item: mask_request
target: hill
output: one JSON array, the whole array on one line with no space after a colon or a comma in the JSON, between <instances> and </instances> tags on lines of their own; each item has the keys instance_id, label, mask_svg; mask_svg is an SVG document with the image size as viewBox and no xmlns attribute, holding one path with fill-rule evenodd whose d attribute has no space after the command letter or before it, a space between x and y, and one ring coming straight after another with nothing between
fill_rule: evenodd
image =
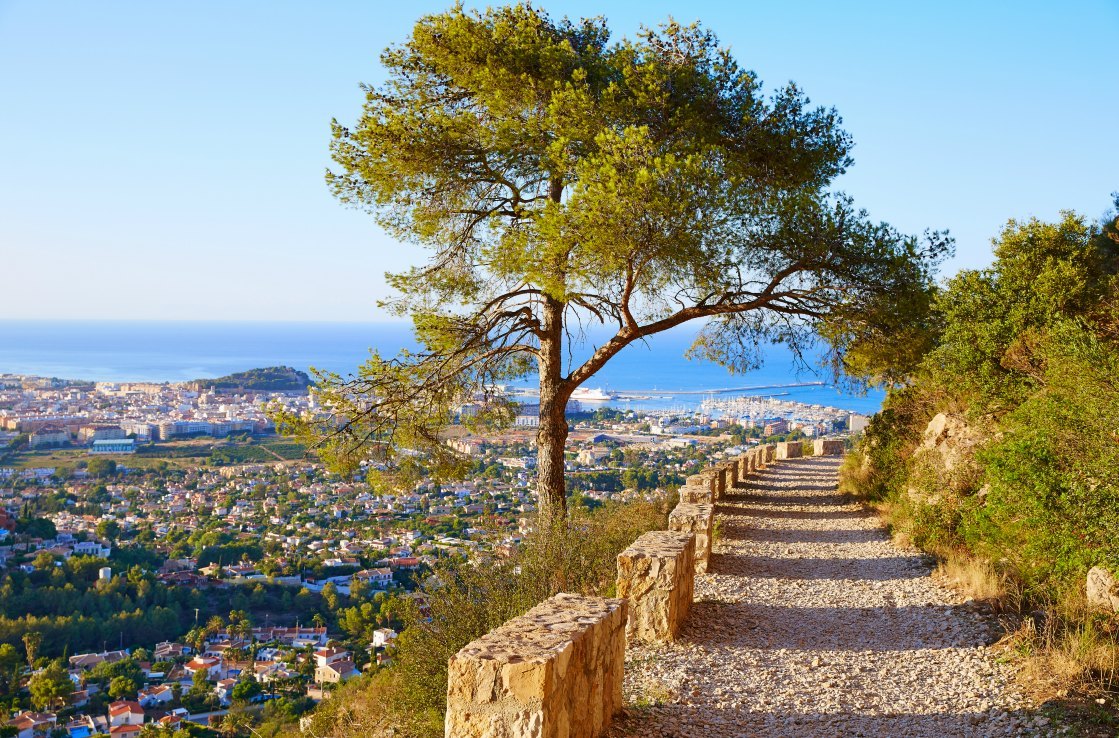
<instances>
[{"instance_id":1,"label":"hill","mask_svg":"<svg viewBox=\"0 0 1119 738\"><path fill-rule=\"evenodd\" d=\"M292 391L305 390L313 384L306 373L287 366L278 366L252 369L213 379L197 379L187 383L197 389L236 389L266 391Z\"/></svg>"}]
</instances>

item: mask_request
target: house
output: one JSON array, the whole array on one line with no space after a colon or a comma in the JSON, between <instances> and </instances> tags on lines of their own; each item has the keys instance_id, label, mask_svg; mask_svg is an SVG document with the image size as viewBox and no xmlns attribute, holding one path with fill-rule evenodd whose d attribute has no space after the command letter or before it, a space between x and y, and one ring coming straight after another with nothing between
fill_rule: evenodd
<instances>
[{"instance_id":1,"label":"house","mask_svg":"<svg viewBox=\"0 0 1119 738\"><path fill-rule=\"evenodd\" d=\"M15 738L44 738L52 732L57 724L57 716L52 713L24 712L17 715L7 723L17 731Z\"/></svg>"},{"instance_id":2,"label":"house","mask_svg":"<svg viewBox=\"0 0 1119 738\"><path fill-rule=\"evenodd\" d=\"M314 655L316 660L315 681L322 684L342 682L358 674L350 652L343 649L328 648L317 650Z\"/></svg>"},{"instance_id":3,"label":"house","mask_svg":"<svg viewBox=\"0 0 1119 738\"><path fill-rule=\"evenodd\" d=\"M220 676L221 670L221 659L217 658L201 656L197 656L185 664L184 668L192 677L199 672L206 672L206 679L216 679Z\"/></svg>"},{"instance_id":4,"label":"house","mask_svg":"<svg viewBox=\"0 0 1119 738\"><path fill-rule=\"evenodd\" d=\"M118 725L110 728L109 734L110 738L137 738L141 733L143 729L142 725L136 725L129 724L125 725Z\"/></svg>"},{"instance_id":5,"label":"house","mask_svg":"<svg viewBox=\"0 0 1119 738\"><path fill-rule=\"evenodd\" d=\"M182 644L170 642L161 642L155 646L153 655L156 661L165 661L172 660L179 657L191 654L192 650L190 647Z\"/></svg>"},{"instance_id":6,"label":"house","mask_svg":"<svg viewBox=\"0 0 1119 738\"><path fill-rule=\"evenodd\" d=\"M128 726L138 726L143 724L145 716L144 710L138 702L122 700L114 702L109 704L109 727Z\"/></svg>"},{"instance_id":7,"label":"house","mask_svg":"<svg viewBox=\"0 0 1119 738\"><path fill-rule=\"evenodd\" d=\"M238 681L232 678L227 678L217 682L214 689L214 693L223 704L229 704L232 700L232 692Z\"/></svg>"},{"instance_id":8,"label":"house","mask_svg":"<svg viewBox=\"0 0 1119 738\"><path fill-rule=\"evenodd\" d=\"M389 628L379 628L373 632L373 636L372 645L374 649L378 648L382 648L390 644L397 637L397 633L393 630Z\"/></svg>"},{"instance_id":9,"label":"house","mask_svg":"<svg viewBox=\"0 0 1119 738\"><path fill-rule=\"evenodd\" d=\"M91 556L101 558L108 558L111 554L111 546L95 540L93 541L84 541L73 544L73 554L81 556Z\"/></svg>"},{"instance_id":10,"label":"house","mask_svg":"<svg viewBox=\"0 0 1119 738\"><path fill-rule=\"evenodd\" d=\"M159 685L142 689L138 693L138 700L139 704L145 707L158 707L169 703L174 699L173 691L168 685Z\"/></svg>"},{"instance_id":11,"label":"house","mask_svg":"<svg viewBox=\"0 0 1119 738\"><path fill-rule=\"evenodd\" d=\"M375 589L386 589L392 584L393 580L392 570L386 567L362 570L353 575L353 580L363 581L367 583Z\"/></svg>"},{"instance_id":12,"label":"house","mask_svg":"<svg viewBox=\"0 0 1119 738\"><path fill-rule=\"evenodd\" d=\"M340 683L359 675L353 660L344 660L342 661L335 661L323 666L316 667L315 677L316 681L323 684L332 683Z\"/></svg>"}]
</instances>

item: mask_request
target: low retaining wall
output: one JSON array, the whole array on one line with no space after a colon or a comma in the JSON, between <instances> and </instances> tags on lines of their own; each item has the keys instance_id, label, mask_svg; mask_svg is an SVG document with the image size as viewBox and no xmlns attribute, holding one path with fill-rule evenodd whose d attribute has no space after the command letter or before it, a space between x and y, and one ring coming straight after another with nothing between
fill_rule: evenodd
<instances>
[{"instance_id":1,"label":"low retaining wall","mask_svg":"<svg viewBox=\"0 0 1119 738\"><path fill-rule=\"evenodd\" d=\"M694 591L695 534L670 531L652 531L644 534L617 557L618 574L616 591L618 596L628 600L627 639L648 642L675 640L691 605Z\"/></svg>"},{"instance_id":2,"label":"low retaining wall","mask_svg":"<svg viewBox=\"0 0 1119 738\"><path fill-rule=\"evenodd\" d=\"M464 647L449 662L447 705L445 732L446 738L597 738L604 733L621 707L627 603L623 600L558 594Z\"/></svg>"},{"instance_id":3,"label":"low retaining wall","mask_svg":"<svg viewBox=\"0 0 1119 738\"><path fill-rule=\"evenodd\" d=\"M712 545L712 538L714 519L714 505L681 503L670 513L668 521L669 530L695 534L694 569L696 573L705 573L708 569Z\"/></svg>"}]
</instances>

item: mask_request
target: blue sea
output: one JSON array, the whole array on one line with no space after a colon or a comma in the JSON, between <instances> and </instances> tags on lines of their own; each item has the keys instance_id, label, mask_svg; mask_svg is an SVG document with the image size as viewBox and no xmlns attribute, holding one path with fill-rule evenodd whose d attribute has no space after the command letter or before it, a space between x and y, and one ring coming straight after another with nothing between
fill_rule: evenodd
<instances>
[{"instance_id":1,"label":"blue sea","mask_svg":"<svg viewBox=\"0 0 1119 738\"><path fill-rule=\"evenodd\" d=\"M346 375L355 371L373 348L388 356L405 346L414 347L409 324L393 323L123 321L0 321L0 372L100 381L176 381L219 376L256 367L285 365L304 370L314 367ZM584 386L656 395L656 391L701 391L831 380L825 372L797 369L788 350L781 346L767 347L763 368L743 375L733 375L712 362L685 359L683 354L694 336L695 327L683 326L626 348ZM826 405L868 414L881 408L883 393L873 390L862 396L828 385L744 391L732 394L773 395L798 402ZM668 395L618 406L651 408L694 407L703 399L703 395Z\"/></svg>"}]
</instances>

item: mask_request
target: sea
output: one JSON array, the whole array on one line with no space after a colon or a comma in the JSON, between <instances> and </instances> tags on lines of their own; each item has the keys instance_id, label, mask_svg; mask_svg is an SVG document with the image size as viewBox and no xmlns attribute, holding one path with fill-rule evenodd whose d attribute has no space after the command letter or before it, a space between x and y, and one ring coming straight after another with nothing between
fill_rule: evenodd
<instances>
[{"instance_id":1,"label":"sea","mask_svg":"<svg viewBox=\"0 0 1119 738\"><path fill-rule=\"evenodd\" d=\"M177 321L94 321L0 320L0 372L97 381L179 381L220 376L257 367L285 365L306 371L313 367L346 375L353 373L373 349L390 356L403 347L415 348L410 325L403 323ZM584 405L656 410L695 410L705 397L770 396L799 403L824 405L869 415L880 410L884 394L876 389L861 393L833 384L828 371L798 366L786 346L768 346L763 349L764 365L758 370L736 375L709 361L684 357L696 328L685 325L625 348L583 386L642 398ZM598 337L591 333L581 352L590 353Z\"/></svg>"}]
</instances>

